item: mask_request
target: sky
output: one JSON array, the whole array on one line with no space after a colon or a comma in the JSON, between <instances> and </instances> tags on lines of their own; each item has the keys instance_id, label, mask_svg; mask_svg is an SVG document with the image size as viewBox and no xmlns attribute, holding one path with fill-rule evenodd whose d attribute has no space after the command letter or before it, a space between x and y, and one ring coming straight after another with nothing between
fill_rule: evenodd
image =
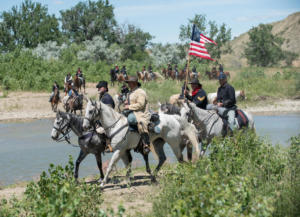
<instances>
[{"instance_id":1,"label":"sky","mask_svg":"<svg viewBox=\"0 0 300 217\"><path fill-rule=\"evenodd\" d=\"M278 21L283 19L295 12L300 12L300 0L111 0L109 1L114 7L114 11L116 19L119 24L129 23L137 26L154 36L153 42L158 43L172 43L179 42L179 36L180 26L188 24L188 19L192 19L195 14L205 14L208 20L215 21L219 25L225 23L232 31L232 37L236 37L261 23L268 23ZM55 14L58 18L60 15L59 11L69 9L77 4L81 0L33 0L41 3L47 6L50 14ZM0 0L0 12L5 11L9 11L12 7L21 5L22 0Z\"/></svg>"}]
</instances>

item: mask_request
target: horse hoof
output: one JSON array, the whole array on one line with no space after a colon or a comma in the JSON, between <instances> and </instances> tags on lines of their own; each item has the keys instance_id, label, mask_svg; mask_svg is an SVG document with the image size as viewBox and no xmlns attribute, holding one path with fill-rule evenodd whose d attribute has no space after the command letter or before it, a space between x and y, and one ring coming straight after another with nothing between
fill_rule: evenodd
<instances>
[{"instance_id":1,"label":"horse hoof","mask_svg":"<svg viewBox=\"0 0 300 217\"><path fill-rule=\"evenodd\" d=\"M105 184L103 181L102 181L100 185L100 188L103 188Z\"/></svg>"}]
</instances>

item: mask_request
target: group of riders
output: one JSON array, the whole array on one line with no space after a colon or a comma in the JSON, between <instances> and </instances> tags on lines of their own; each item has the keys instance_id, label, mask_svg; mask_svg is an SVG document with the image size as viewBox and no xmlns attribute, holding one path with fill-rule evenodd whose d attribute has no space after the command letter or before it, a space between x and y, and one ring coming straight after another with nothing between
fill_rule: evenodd
<instances>
[{"instance_id":1,"label":"group of riders","mask_svg":"<svg viewBox=\"0 0 300 217\"><path fill-rule=\"evenodd\" d=\"M178 80L186 78L185 77L185 73L187 69L187 65L186 63L183 69L182 68L183 75L184 76L180 78L180 74L177 63L176 65L175 63L174 70L174 79ZM198 78L198 74L195 64L192 68L191 74L189 74L190 76L190 78ZM164 77L171 76L171 72L173 71L173 68L170 62L169 62L167 66L167 73ZM219 64L219 73L224 73L222 64ZM215 68L214 66L212 71L216 71L216 66Z\"/></svg>"},{"instance_id":2,"label":"group of riders","mask_svg":"<svg viewBox=\"0 0 300 217\"><path fill-rule=\"evenodd\" d=\"M124 64L121 69L121 71L118 65L114 65L116 66L110 71L111 78L111 82L113 82L117 80L120 75L122 75L123 78L126 79L128 78L126 67ZM146 70L146 66L143 66L140 73L145 77L146 74L149 73L151 81L155 79L155 73L154 75L153 70L151 64L150 64Z\"/></svg>"},{"instance_id":3,"label":"group of riders","mask_svg":"<svg viewBox=\"0 0 300 217\"><path fill-rule=\"evenodd\" d=\"M71 73L67 73L64 80L64 90L65 94L64 103L67 103L69 100L74 99L78 96L78 88L76 87L75 86ZM55 94L55 91L57 91L57 93L56 97L59 98L60 98L59 86L57 82L55 80L52 87L52 92L50 96L49 102L51 102ZM75 74L75 76L79 79L81 83L84 83L84 78L82 70L81 70L79 66Z\"/></svg>"},{"instance_id":4,"label":"group of riders","mask_svg":"<svg viewBox=\"0 0 300 217\"><path fill-rule=\"evenodd\" d=\"M126 76L125 84L121 87L121 101L124 102L124 109L123 114L127 117L129 126L136 129L140 133L142 140L144 153L148 153L150 150L150 139L148 129L148 125L150 121L149 103L146 92L142 88L137 76L127 76L126 67L124 65L120 71ZM231 130L237 129L238 125L235 121L235 111L237 107L236 105L235 90L231 85L227 83L227 79L226 74L220 73L219 77L218 77L220 85L217 92L217 98L215 104L208 104L208 101L206 92L197 78L193 78L189 83L192 90L190 91L186 83L182 86L182 91L180 97L182 99L186 98L188 100L196 104L197 107L208 110L216 110L221 117L228 117L228 124ZM115 109L115 103L108 91L108 85L107 81L100 81L96 86L98 90L99 96L99 101L110 106L111 108ZM72 78L69 72L65 79L65 83L68 83L66 94L70 97L79 95L76 89L72 84ZM51 98L52 97L55 89L59 89L58 83L54 82ZM78 77L83 77L82 72L78 67L77 73ZM116 73L119 73L119 69L116 65ZM148 69L152 70L151 64ZM195 66L192 71L196 71ZM175 65L175 70L177 69L177 65Z\"/></svg>"}]
</instances>

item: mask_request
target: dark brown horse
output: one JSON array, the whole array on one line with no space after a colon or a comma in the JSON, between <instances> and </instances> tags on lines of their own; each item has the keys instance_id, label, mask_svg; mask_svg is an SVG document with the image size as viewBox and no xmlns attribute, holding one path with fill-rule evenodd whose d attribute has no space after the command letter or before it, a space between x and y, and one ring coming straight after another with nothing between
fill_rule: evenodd
<instances>
[{"instance_id":1,"label":"dark brown horse","mask_svg":"<svg viewBox=\"0 0 300 217\"><path fill-rule=\"evenodd\" d=\"M52 111L56 112L57 110L58 103L61 101L59 96L59 92L57 88L54 90L54 94L51 100L51 105Z\"/></svg>"},{"instance_id":2,"label":"dark brown horse","mask_svg":"<svg viewBox=\"0 0 300 217\"><path fill-rule=\"evenodd\" d=\"M83 86L84 92L85 94L85 82L84 78L81 78L77 75L75 75L73 82L76 89L78 91L82 92L81 90L81 86Z\"/></svg>"}]
</instances>

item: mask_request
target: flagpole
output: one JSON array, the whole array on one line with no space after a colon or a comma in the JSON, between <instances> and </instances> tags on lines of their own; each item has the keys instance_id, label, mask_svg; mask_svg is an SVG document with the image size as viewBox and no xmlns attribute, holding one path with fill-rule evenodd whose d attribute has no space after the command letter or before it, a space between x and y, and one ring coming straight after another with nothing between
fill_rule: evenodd
<instances>
[{"instance_id":1,"label":"flagpole","mask_svg":"<svg viewBox=\"0 0 300 217\"><path fill-rule=\"evenodd\" d=\"M184 92L185 92L187 87L187 83L189 68L190 58L190 54L188 54L188 60L187 64L186 73L185 85ZM185 97L185 93L184 94L184 99Z\"/></svg>"}]
</instances>

